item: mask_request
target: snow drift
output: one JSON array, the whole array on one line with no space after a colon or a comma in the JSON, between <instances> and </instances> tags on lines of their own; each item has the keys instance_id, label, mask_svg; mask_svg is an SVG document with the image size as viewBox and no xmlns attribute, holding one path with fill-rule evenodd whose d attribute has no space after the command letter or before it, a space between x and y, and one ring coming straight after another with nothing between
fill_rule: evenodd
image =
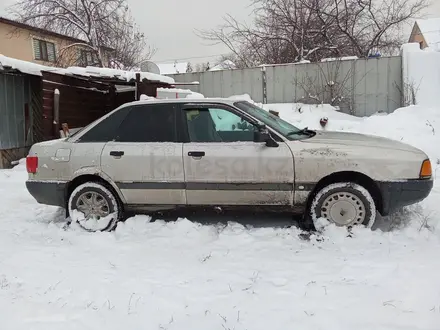
<instances>
[{"instance_id":1,"label":"snow drift","mask_svg":"<svg viewBox=\"0 0 440 330\"><path fill-rule=\"evenodd\" d=\"M431 195L425 202L390 219L374 231L358 227L349 232L320 219L319 234L306 234L293 227L274 226L275 220L250 219L259 226L250 226L245 219L208 225L180 219L176 222L154 221L146 216L136 216L119 225L113 233L88 233L76 226L66 228L63 210L36 204L23 185L27 177L24 162L14 168L0 171L0 306L3 328L16 330L103 329L253 329L333 329L337 330L404 329L438 330L440 322L440 269L439 186L436 182ZM440 109L416 107L400 109L391 115L356 118L337 112L332 107L290 104L264 106L281 112L280 116L301 127L320 128L319 119L323 116L330 118L325 129L341 130L381 135L403 141L425 150L432 158L435 171L440 155Z\"/></svg>"}]
</instances>

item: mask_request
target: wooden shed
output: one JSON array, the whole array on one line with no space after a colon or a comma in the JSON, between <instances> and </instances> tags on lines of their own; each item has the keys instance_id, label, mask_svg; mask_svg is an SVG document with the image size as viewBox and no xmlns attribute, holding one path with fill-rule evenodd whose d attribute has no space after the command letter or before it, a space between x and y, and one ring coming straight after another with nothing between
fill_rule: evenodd
<instances>
[{"instance_id":1,"label":"wooden shed","mask_svg":"<svg viewBox=\"0 0 440 330\"><path fill-rule=\"evenodd\" d=\"M0 70L0 168L6 168L10 166L12 161L17 160L27 155L29 148L34 142L43 140L42 113L42 98L41 79L35 76L23 74L14 70L6 70Z\"/></svg>"},{"instance_id":2,"label":"wooden shed","mask_svg":"<svg viewBox=\"0 0 440 330\"><path fill-rule=\"evenodd\" d=\"M0 168L5 168L10 166L12 162L26 156L32 144L43 141L60 138L60 131L64 122L70 128L79 128L85 126L121 105L139 99L141 93L155 98L158 87L171 87L174 81L170 78L149 73L135 72L98 68L70 68L64 69L48 67L4 57L0 55L0 129Z\"/></svg>"}]
</instances>

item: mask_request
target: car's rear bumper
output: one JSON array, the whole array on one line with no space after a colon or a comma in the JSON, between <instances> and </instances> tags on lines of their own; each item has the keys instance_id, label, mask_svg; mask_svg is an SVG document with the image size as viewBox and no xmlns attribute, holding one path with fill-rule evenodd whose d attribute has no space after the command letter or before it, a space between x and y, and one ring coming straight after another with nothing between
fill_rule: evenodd
<instances>
[{"instance_id":1,"label":"car's rear bumper","mask_svg":"<svg viewBox=\"0 0 440 330\"><path fill-rule=\"evenodd\" d=\"M66 201L66 192L67 182L55 181L37 181L27 180L26 185L27 189L31 195L35 198L37 202L41 204L65 207Z\"/></svg>"},{"instance_id":2,"label":"car's rear bumper","mask_svg":"<svg viewBox=\"0 0 440 330\"><path fill-rule=\"evenodd\" d=\"M414 204L423 200L430 194L433 186L433 180L411 180L395 182L379 182L379 187L382 194L382 215L386 216L402 207L409 205Z\"/></svg>"}]
</instances>

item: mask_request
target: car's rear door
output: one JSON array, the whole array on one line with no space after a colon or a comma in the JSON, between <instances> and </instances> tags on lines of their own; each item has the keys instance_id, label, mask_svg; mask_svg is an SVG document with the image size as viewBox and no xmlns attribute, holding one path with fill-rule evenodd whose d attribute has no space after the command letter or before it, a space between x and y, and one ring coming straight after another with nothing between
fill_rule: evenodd
<instances>
[{"instance_id":1,"label":"car's rear door","mask_svg":"<svg viewBox=\"0 0 440 330\"><path fill-rule=\"evenodd\" d=\"M186 188L187 204L192 205L293 205L294 177L294 166L292 153L285 143L279 142L278 147L269 147L263 142L254 142L254 130L255 126L242 116L238 110L225 104L211 104L190 103L182 105L182 120L187 131L187 140L183 147L183 154Z\"/></svg>"},{"instance_id":2,"label":"car's rear door","mask_svg":"<svg viewBox=\"0 0 440 330\"><path fill-rule=\"evenodd\" d=\"M177 105L169 103L155 104L157 103L134 105L116 133L114 141L108 142L103 149L101 157L101 165L102 171L112 178L121 191L127 203L137 205L141 204L158 205L186 205L186 199L184 187L184 178L182 154L183 143L179 141L176 125L176 117Z\"/></svg>"}]
</instances>

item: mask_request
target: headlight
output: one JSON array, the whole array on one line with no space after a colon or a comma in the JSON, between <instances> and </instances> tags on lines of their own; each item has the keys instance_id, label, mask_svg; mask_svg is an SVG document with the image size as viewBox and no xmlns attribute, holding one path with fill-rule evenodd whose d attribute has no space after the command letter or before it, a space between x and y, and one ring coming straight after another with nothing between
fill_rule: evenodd
<instances>
[{"instance_id":1,"label":"headlight","mask_svg":"<svg viewBox=\"0 0 440 330\"><path fill-rule=\"evenodd\" d=\"M432 174L432 170L431 163L429 159L427 159L423 161L420 172L420 178L423 179L427 179L431 178Z\"/></svg>"}]
</instances>

